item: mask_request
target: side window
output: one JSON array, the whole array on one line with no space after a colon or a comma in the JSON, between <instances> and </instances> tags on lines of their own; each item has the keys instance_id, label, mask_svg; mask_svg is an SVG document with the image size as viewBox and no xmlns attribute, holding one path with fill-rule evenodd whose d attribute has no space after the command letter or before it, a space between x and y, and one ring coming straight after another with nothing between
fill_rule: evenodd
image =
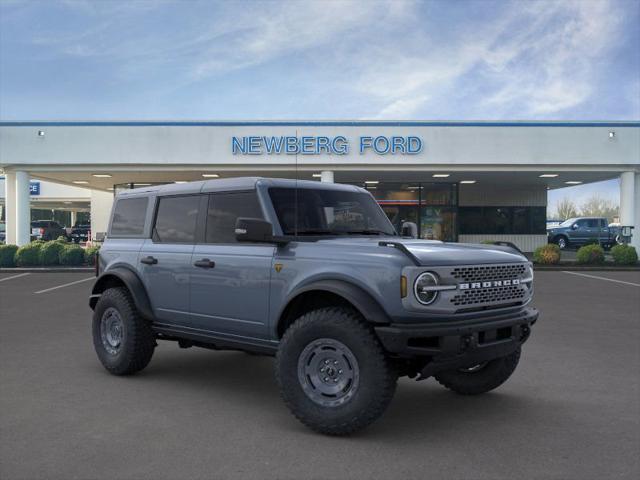
<instances>
[{"instance_id":1,"label":"side window","mask_svg":"<svg viewBox=\"0 0 640 480\"><path fill-rule=\"evenodd\" d=\"M114 211L111 229L109 234L115 236L133 236L142 235L144 228L145 219L148 201L148 197L140 197L136 198L127 198L118 200L115 206Z\"/></svg>"},{"instance_id":2,"label":"side window","mask_svg":"<svg viewBox=\"0 0 640 480\"><path fill-rule=\"evenodd\" d=\"M236 243L235 226L237 218L241 217L254 218L264 218L255 191L251 192L224 193L218 194L211 194L209 198L206 231L206 243Z\"/></svg>"},{"instance_id":3,"label":"side window","mask_svg":"<svg viewBox=\"0 0 640 480\"><path fill-rule=\"evenodd\" d=\"M200 199L200 195L187 195L189 196L160 197L152 237L154 242L159 243L195 243L196 228Z\"/></svg>"},{"instance_id":4,"label":"side window","mask_svg":"<svg viewBox=\"0 0 640 480\"><path fill-rule=\"evenodd\" d=\"M604 219L600 219L600 226L601 228L605 228L609 225L607 225L607 221Z\"/></svg>"},{"instance_id":5,"label":"side window","mask_svg":"<svg viewBox=\"0 0 640 480\"><path fill-rule=\"evenodd\" d=\"M587 226L587 220L580 220L576 222L576 224L580 229L588 227Z\"/></svg>"},{"instance_id":6,"label":"side window","mask_svg":"<svg viewBox=\"0 0 640 480\"><path fill-rule=\"evenodd\" d=\"M590 228L598 228L599 226L599 220L595 219L590 219L589 221L588 219L587 226Z\"/></svg>"}]
</instances>

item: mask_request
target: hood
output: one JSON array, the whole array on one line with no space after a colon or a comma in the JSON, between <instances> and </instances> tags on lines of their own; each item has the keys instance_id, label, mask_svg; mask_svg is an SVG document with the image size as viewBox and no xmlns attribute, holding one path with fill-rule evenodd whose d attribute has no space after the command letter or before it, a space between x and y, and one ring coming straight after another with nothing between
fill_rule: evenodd
<instances>
[{"instance_id":1,"label":"hood","mask_svg":"<svg viewBox=\"0 0 640 480\"><path fill-rule=\"evenodd\" d=\"M382 247L377 244L381 241L401 243L425 266L462 265L507 263L514 263L527 261L525 256L510 248L504 246L476 244L447 243L431 240L420 240L395 237L358 237L354 238L338 238L325 240L321 242L333 242L341 244L374 248L393 248L391 247Z\"/></svg>"}]
</instances>

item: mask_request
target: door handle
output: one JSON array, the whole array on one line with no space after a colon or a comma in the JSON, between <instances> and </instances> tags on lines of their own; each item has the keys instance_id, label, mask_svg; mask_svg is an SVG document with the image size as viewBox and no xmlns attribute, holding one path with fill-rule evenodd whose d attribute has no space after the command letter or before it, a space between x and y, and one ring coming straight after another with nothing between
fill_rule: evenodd
<instances>
[{"instance_id":1,"label":"door handle","mask_svg":"<svg viewBox=\"0 0 640 480\"><path fill-rule=\"evenodd\" d=\"M153 265L158 263L158 260L152 256L148 256L141 259L140 262L147 265Z\"/></svg>"},{"instance_id":2,"label":"door handle","mask_svg":"<svg viewBox=\"0 0 640 480\"><path fill-rule=\"evenodd\" d=\"M194 261L194 266L201 268L214 268L215 266L215 262L205 258L206 259L199 260L195 262Z\"/></svg>"}]
</instances>

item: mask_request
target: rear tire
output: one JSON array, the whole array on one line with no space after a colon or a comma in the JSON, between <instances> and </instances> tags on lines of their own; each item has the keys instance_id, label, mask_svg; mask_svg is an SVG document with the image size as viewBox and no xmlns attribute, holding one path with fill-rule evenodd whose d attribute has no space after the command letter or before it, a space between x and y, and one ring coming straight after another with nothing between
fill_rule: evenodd
<instances>
[{"instance_id":1,"label":"rear tire","mask_svg":"<svg viewBox=\"0 0 640 480\"><path fill-rule=\"evenodd\" d=\"M517 367L521 353L521 348L507 356L492 360L483 365L478 368L462 369L444 372L435 375L435 379L443 386L457 393L464 395L475 395L485 393L494 389L501 385L510 377Z\"/></svg>"},{"instance_id":2,"label":"rear tire","mask_svg":"<svg viewBox=\"0 0 640 480\"><path fill-rule=\"evenodd\" d=\"M276 377L283 400L297 419L316 432L329 435L348 435L366 427L383 414L394 395L397 381L397 373L386 357L377 339L357 312L344 308L332 307L315 310L304 315L293 323L285 333L276 356Z\"/></svg>"},{"instance_id":3,"label":"rear tire","mask_svg":"<svg viewBox=\"0 0 640 480\"><path fill-rule=\"evenodd\" d=\"M151 359L155 348L155 337L149 323L140 315L128 290L120 287L107 289L102 295L95 306L92 325L93 343L98 357L105 368L114 375L129 375L137 372L145 368Z\"/></svg>"}]
</instances>

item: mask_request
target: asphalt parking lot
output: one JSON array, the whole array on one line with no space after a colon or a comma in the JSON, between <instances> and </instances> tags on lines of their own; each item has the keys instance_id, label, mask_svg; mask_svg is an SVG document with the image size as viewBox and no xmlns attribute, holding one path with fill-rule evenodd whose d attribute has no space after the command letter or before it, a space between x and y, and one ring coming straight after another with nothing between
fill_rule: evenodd
<instances>
[{"instance_id":1,"label":"asphalt parking lot","mask_svg":"<svg viewBox=\"0 0 640 480\"><path fill-rule=\"evenodd\" d=\"M125 378L112 377L101 367L92 349L87 301L92 281L87 273L0 274L0 479L96 479L173 478L330 479L370 478L381 479L439 478L482 479L545 478L569 479L640 478L640 272L536 272L536 304L542 314L525 349L519 368L508 383L492 393L473 398L457 396L429 380L420 383L402 378L394 401L383 418L361 434L347 438L331 438L314 434L296 421L281 402L275 384L271 359L234 352L217 352L193 348L183 351L171 343L161 343L149 367L139 375Z\"/></svg>"}]
</instances>

